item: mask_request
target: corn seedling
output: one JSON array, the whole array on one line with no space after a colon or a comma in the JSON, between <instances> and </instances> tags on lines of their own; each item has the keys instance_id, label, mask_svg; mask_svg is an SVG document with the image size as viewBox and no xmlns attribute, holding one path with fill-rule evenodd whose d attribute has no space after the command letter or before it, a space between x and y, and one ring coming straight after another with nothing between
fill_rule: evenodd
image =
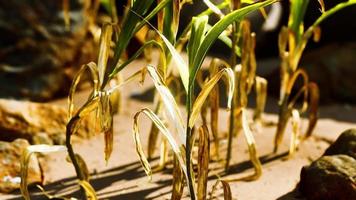
<instances>
[{"instance_id":1,"label":"corn seedling","mask_svg":"<svg viewBox=\"0 0 356 200\"><path fill-rule=\"evenodd\" d=\"M212 44L229 25L236 21L242 20L244 16L250 12L275 2L272 0L250 5L230 13L224 17L208 30L207 22L209 17L205 16L193 18L187 50L188 54L188 64L186 64L166 37L159 32L157 32L164 42L172 55L172 58L175 62L179 70L181 79L183 83L184 88L187 93L186 103L187 119L184 125L181 115L173 96L156 71L153 67L148 67L148 71L154 82L156 88L161 97L166 109L167 114L179 137L179 142L175 141L168 129L154 112L147 109L145 109L136 114L134 126L135 138L137 151L147 174L150 176L152 172L147 159L143 152L138 135L139 134L137 122L137 118L141 112L151 119L166 138L172 148L185 176L189 190L191 199L197 199L194 178L194 172L192 169L191 156L193 140L192 130L198 117L204 103L210 92L221 77L226 74L229 79L229 88L228 109L232 100L232 94L235 87L234 73L231 69L225 68L221 70L205 84L197 98L194 98L193 92L197 74L200 69L207 52ZM182 156L181 147L185 152L185 157Z\"/></svg>"},{"instance_id":2,"label":"corn seedling","mask_svg":"<svg viewBox=\"0 0 356 200\"><path fill-rule=\"evenodd\" d=\"M325 9L323 1L319 1L321 8L322 15L304 32L303 20L309 1L310 0L295 0L290 1L291 7L288 24L288 27L283 27L280 32L279 39L279 48L281 60L281 65L280 69L281 81L280 95L279 104L280 104L279 117L276 134L274 142L274 152L277 152L279 146L282 141L285 130L290 117L293 117L292 123L293 127L293 135L291 143L290 154L294 152L297 147L298 141L300 137L303 139L308 138L311 134L317 122L317 115L319 96L318 86L315 83L309 82L307 73L298 67L301 57L309 39L313 36L314 41L319 41L321 32L319 27L320 23L336 12L345 7L356 4L356 0L350 0L339 4L328 10ZM297 115L304 113L309 109L309 122L307 130L303 136L298 136L299 122ZM300 76L303 81L303 85L296 94L292 96L292 90L296 81ZM303 104L301 109L299 109L297 114L294 107L297 101L303 94Z\"/></svg>"},{"instance_id":3,"label":"corn seedling","mask_svg":"<svg viewBox=\"0 0 356 200\"><path fill-rule=\"evenodd\" d=\"M121 59L130 40L145 24L137 15L145 16L147 21L153 17L171 1L165 0L159 3L152 11L148 12L153 0L146 1L129 1L129 8L132 12L127 11L118 28L110 24L105 24L102 29L98 60L98 65L92 62L83 66L75 78L70 91L69 100L69 120L66 131L66 144L69 156L74 167L81 186L85 190L87 195L82 194L83 200L88 196L92 196L96 193L91 187L75 154L71 142L71 137L80 126L80 120L92 113L96 112L96 118L99 122L98 132L103 132L105 140L105 159L108 163L113 147L113 113L116 107L112 105L117 102L112 102L116 98L111 96L117 89L129 81L141 74L136 72L126 80L115 86L107 88L107 84L118 75L117 74L129 64L135 58L131 58L125 61ZM73 100L76 88L82 76L86 70L89 70L93 83L93 91L85 104L80 108L75 111ZM114 39L115 44L114 53L112 60L113 65L108 65L111 51L111 43ZM114 22L118 20L114 17ZM115 37L112 36L115 32Z\"/></svg>"},{"instance_id":4,"label":"corn seedling","mask_svg":"<svg viewBox=\"0 0 356 200\"><path fill-rule=\"evenodd\" d=\"M256 61L254 52L255 46L255 34L250 32L250 24L247 20L232 23L230 30L226 31L231 34L231 40L226 40L226 44L231 47L231 55L230 62L225 64L234 70L236 79L235 90L233 97L232 108L230 114L228 137L228 145L225 166L225 170L228 170L230 163L232 147L233 136L242 130L242 119L241 115L242 109L247 108L247 96L251 91L254 84L257 95L257 106L255 111L254 118L258 122L261 118L264 109L267 93L266 89L267 87L267 81L261 77L257 77L255 74L256 70ZM258 164L258 166L254 165L256 170L255 175L250 177L251 179L255 179L259 177L261 173L261 167L259 163L257 154L255 150L255 143L248 144L251 158L254 164ZM231 1L229 5L229 12L243 8L243 6L253 3L253 1ZM217 100L212 96L211 118L212 128L214 135L217 135L216 130L216 112L214 106ZM204 2L219 16L224 17L220 9L209 1L205 0ZM241 64L237 64L237 59L241 58ZM247 137L248 133L245 133L245 137ZM216 142L217 147L218 142Z\"/></svg>"},{"instance_id":5,"label":"corn seedling","mask_svg":"<svg viewBox=\"0 0 356 200\"><path fill-rule=\"evenodd\" d=\"M151 177L153 171L145 154L140 141L139 118L142 114L148 117L154 125L149 135L148 158L152 158L159 134L161 134L161 158L158 170L166 165L169 145L173 152L173 180L172 199L181 199L183 193L184 185L188 187L191 199L203 200L207 198L207 189L210 155L209 125L205 116L210 105L210 126L216 156L219 160L219 138L218 129L219 91L217 85L221 78L228 84L228 108L230 115L227 154L225 168L229 168L229 163L233 136L242 130L249 148L249 154L256 173L244 179L254 179L260 176L262 170L256 151L255 143L246 113L247 97L254 87L257 93L257 107L254 114L254 121L261 120L266 100L266 80L255 75L256 63L254 51L255 47L255 34L250 32L249 23L243 19L246 15L257 10L263 11L264 7L278 0L268 0L256 2L248 0L224 1L216 6L208 0L203 0L210 8L193 18L178 38L177 34L180 9L187 1L173 0L158 0L155 7L151 8L155 0L129 0L123 18L118 17L114 0L105 0L104 5L112 17L112 23L105 23L101 29L98 60L82 66L73 81L68 98L69 105L68 123L66 129L66 146L55 146L37 145L29 147L21 159L21 192L25 199L30 199L27 187L27 169L31 153L45 153L66 150L73 165L82 191L82 199L97 199L94 188L90 184L89 172L83 157L74 152L71 137L80 128L81 120L87 117L94 117L97 127L95 131L103 133L105 142L104 158L108 163L113 147L113 114L119 110L119 89L127 83L138 78L144 78L146 74L152 79L156 91L154 109L144 108L134 115L133 134L137 153L147 175ZM308 41L313 35L316 40L320 37L319 24L334 13L347 6L356 4L356 0L352 0L342 3L327 11L321 1L322 15L304 32L303 19L308 1L294 0L291 4L291 11L288 26L282 29L279 38L279 48L282 61L281 68L280 112L275 143L275 152L281 141L285 127L290 117L292 118L293 132L290 149L291 154L296 151L301 135L299 131L300 115L307 110L309 103L309 126L304 137L309 137L316 123L319 93L316 84L309 82L307 74L298 67L301 56ZM210 75L208 79L199 78L203 62L211 46L218 38L231 48L231 61L227 62L213 59L209 68ZM123 79L119 73L143 53L150 62L149 52L152 45L159 50L159 61L157 67L150 65ZM93 89L86 102L78 108L74 108L74 96L81 78L88 71ZM130 41L144 26L147 33L140 36L145 43L129 58L125 58L125 52ZM180 88L180 81L186 100L185 114L183 114L176 99L183 94L178 91L175 97L170 87ZM219 179L217 183L223 183L224 199L232 199L231 191L228 182L235 179ZM292 87L300 75L305 83L295 96L291 96ZM158 20L156 33L158 38L150 34L147 24L155 16ZM213 13L217 14L221 19L213 26L208 25L208 16ZM185 62L179 53L187 43L188 64ZM304 95L303 107L299 110L294 108L297 100ZM196 82L200 84L201 92L195 97ZM202 126L196 131L199 115L202 119ZM64 13L68 12L68 1L64 1ZM170 72L174 70L178 71L179 80ZM220 10L229 7L229 13L225 14ZM194 170L193 161L197 160L197 170ZM198 147L197 157L193 152L194 147ZM45 196L54 199L58 197ZM241 63L237 62L240 57Z\"/></svg>"}]
</instances>

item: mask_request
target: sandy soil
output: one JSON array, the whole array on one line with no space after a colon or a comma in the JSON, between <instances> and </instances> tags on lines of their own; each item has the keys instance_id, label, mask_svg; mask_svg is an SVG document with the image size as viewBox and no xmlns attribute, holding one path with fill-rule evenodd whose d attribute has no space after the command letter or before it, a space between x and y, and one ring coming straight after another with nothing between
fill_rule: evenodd
<instances>
[{"instance_id":1,"label":"sandy soil","mask_svg":"<svg viewBox=\"0 0 356 200\"><path fill-rule=\"evenodd\" d=\"M234 199L245 200L268 200L277 199L282 200L303 199L298 192L293 191L298 182L301 168L320 156L328 146L328 142L335 140L342 131L349 128L356 128L356 107L344 105L333 105L322 107L320 113L321 118L312 137L300 145L299 152L291 159L283 159L287 152L289 143L290 131L289 127L280 150L277 154L272 155L273 145L272 145L276 126L264 127L259 131L254 132L258 153L263 164L263 175L257 181L247 182L232 182L231 186ZM146 107L152 108L152 104L134 100L124 101L123 113L115 117L114 131L115 129L114 150L110 160L106 166L104 158L104 143L102 135L97 135L89 140L74 144L75 151L82 155L89 167L92 174L91 182L97 192L99 199L117 200L140 199L170 199L170 194L172 181L171 176L172 171L168 169L153 175L153 180L149 182L140 164L135 151L132 135L133 115L140 109ZM73 166L65 161L66 153L54 153L41 159L46 162L45 176L46 182L45 189L52 194L71 196L79 196ZM242 133L234 140L232 166L228 175L222 175L222 178L231 178L245 176L254 171L249 161L246 143ZM278 121L274 113L276 109L276 100L270 99L268 102L267 113L264 118L268 121ZM126 98L131 94L143 92L150 84L139 87L134 83L128 85L125 89ZM142 118L140 127L143 131L142 139L147 145L147 135L150 125L148 120ZM221 132L227 132L227 113L221 109L220 128ZM11 194L0 194L0 199L13 200L22 199L18 190ZM45 199L36 189L32 188L33 199ZM221 154L225 152L226 140L221 140L222 149ZM209 191L216 177L211 173L211 179L209 183ZM83 92L78 97L80 103L88 93ZM67 104L65 99L53 103L63 105ZM219 172L223 169L222 165L214 164ZM302 125L305 129L307 124L304 120ZM222 199L221 192L219 193L217 199ZM185 198L187 199L187 190L185 189Z\"/></svg>"}]
</instances>

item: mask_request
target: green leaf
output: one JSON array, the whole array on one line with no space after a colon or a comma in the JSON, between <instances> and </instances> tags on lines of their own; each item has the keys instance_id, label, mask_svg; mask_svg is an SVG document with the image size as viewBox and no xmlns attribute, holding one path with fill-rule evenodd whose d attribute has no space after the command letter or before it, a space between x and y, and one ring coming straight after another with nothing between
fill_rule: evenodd
<instances>
[{"instance_id":1,"label":"green leaf","mask_svg":"<svg viewBox=\"0 0 356 200\"><path fill-rule=\"evenodd\" d=\"M313 27L315 27L317 26L323 21L338 11L346 7L356 4L356 0L349 0L349 1L337 4L337 5L330 9L324 12L323 13L318 19L314 22Z\"/></svg>"},{"instance_id":2,"label":"green leaf","mask_svg":"<svg viewBox=\"0 0 356 200\"><path fill-rule=\"evenodd\" d=\"M203 16L199 17L193 17L192 22L193 20L193 24L191 28L191 32L189 42L187 47L189 62L189 68L191 68L193 63L196 52L201 44L204 35L205 35L207 23L208 23L208 16Z\"/></svg>"},{"instance_id":3,"label":"green leaf","mask_svg":"<svg viewBox=\"0 0 356 200\"><path fill-rule=\"evenodd\" d=\"M209 49L214 42L227 27L231 24L236 21L242 20L249 13L271 4L277 1L278 0L267 0L262 2L261 2L250 5L234 11L230 13L221 19L209 30L195 54L194 62L192 63L192 67L190 67L189 78L189 85L191 86L195 79L197 73L200 68L207 53Z\"/></svg>"},{"instance_id":4,"label":"green leaf","mask_svg":"<svg viewBox=\"0 0 356 200\"><path fill-rule=\"evenodd\" d=\"M288 23L288 27L292 30L296 37L298 41L299 41L303 33L303 21L309 2L309 0L290 0L291 6L290 14Z\"/></svg>"}]
</instances>

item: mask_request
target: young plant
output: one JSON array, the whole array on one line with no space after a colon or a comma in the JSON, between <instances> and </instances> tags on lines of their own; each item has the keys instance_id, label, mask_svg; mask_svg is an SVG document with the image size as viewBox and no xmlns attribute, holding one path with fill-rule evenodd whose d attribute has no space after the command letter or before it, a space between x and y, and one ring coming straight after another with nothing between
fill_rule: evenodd
<instances>
[{"instance_id":1,"label":"young plant","mask_svg":"<svg viewBox=\"0 0 356 200\"><path fill-rule=\"evenodd\" d=\"M267 81L261 77L256 76L256 62L254 50L255 50L255 34L250 31L250 24L246 19L245 21L232 23L231 28L229 31L231 36L231 40L225 40L227 44L231 47L231 55L229 64L224 64L234 69L236 78L235 91L233 97L232 108L230 114L228 136L228 145L225 166L225 170L228 170L230 163L232 148L233 136L236 136L242 130L242 109L247 108L247 96L251 91L253 86L255 85L257 96L257 105L254 117L256 121L261 120L261 116L264 109L266 98ZM251 179L257 179L261 174L261 166L256 153L254 142L248 145L248 147L250 153L251 159L254 164L255 170L255 174L249 177ZM230 2L229 11L232 12L254 2L248 1L243 1L235 0ZM220 10L208 0L203 1L218 15L222 18L224 16ZM216 114L211 113L212 123L215 127L217 122L216 118L217 113L215 107L210 108L216 112ZM248 136L248 133L244 132L246 138L254 136ZM237 64L238 58L241 59L241 64ZM212 130L217 129L212 127ZM217 100L215 98L215 105Z\"/></svg>"},{"instance_id":2,"label":"young plant","mask_svg":"<svg viewBox=\"0 0 356 200\"><path fill-rule=\"evenodd\" d=\"M276 1L270 0L250 5L232 12L224 17L208 30L207 22L208 16L195 17L193 19L189 42L187 47L189 65L185 64L183 60L170 43L161 33L158 33L169 49L173 59L176 63L180 73L180 77L183 83L184 88L187 93L186 104L187 117L186 126L182 123L183 121L175 100L154 68L148 66L148 71L155 84L156 89L159 93L166 108L167 115L170 119L180 139L179 143L176 142L166 127L154 112L147 109L140 111L135 117L134 129L137 151L147 174L151 175L152 172L146 157L143 153L138 134L137 122L137 118L140 113L144 113L151 119L166 138L171 146L179 162L186 179L191 199L197 199L194 178L194 173L191 162L192 158L193 133L192 130L205 100L223 74L228 74L230 85L229 87L230 95L234 88L233 72L230 68L225 68L218 73L208 82L205 85L198 97L195 99L193 94L195 86L196 76L210 47L213 43L228 26L234 22L242 20L244 16L253 11ZM229 108L232 99L229 94L228 103ZM185 157L182 156L181 148L185 151Z\"/></svg>"},{"instance_id":3,"label":"young plant","mask_svg":"<svg viewBox=\"0 0 356 200\"><path fill-rule=\"evenodd\" d=\"M118 27L109 24L105 24L102 29L98 60L98 65L92 62L83 66L73 81L69 97L69 120L66 129L66 145L69 156L74 167L79 181L85 181L86 177L73 149L71 142L71 137L80 126L80 121L92 113L96 111L96 119L99 121L98 132L104 132L105 144L105 160L109 161L113 146L113 102L112 93L127 82L136 77L140 73L135 73L119 85L109 88L108 83L123 69L134 59L131 57L127 62L121 59L130 40L145 24L138 15L145 16L146 20L150 20L154 16L170 2L170 0L162 0L153 10L149 12L150 7L154 1L150 0L146 1L133 1L129 2L129 8L130 12L127 11ZM93 91L86 102L77 110L74 109L73 99L76 89L81 77L88 68L93 82ZM112 40L115 42L114 55L110 63L109 61L111 48L110 48ZM82 188L86 189L89 182L86 184L81 184ZM88 192L87 195L82 194L82 198L86 199ZM115 32L115 37L112 36ZM117 21L115 18L113 21Z\"/></svg>"},{"instance_id":4,"label":"young plant","mask_svg":"<svg viewBox=\"0 0 356 200\"><path fill-rule=\"evenodd\" d=\"M356 4L356 0L351 0L341 3L330 9L326 10L324 6L323 0L318 0L320 2L322 15L304 32L303 20L309 1L310 0L290 0L291 8L289 17L288 26L281 29L279 37L279 48L281 60L280 75L281 73L281 83L279 104L280 104L278 125L274 142L274 152L277 152L279 146L282 141L285 130L290 117L293 117L292 123L293 125L293 135L291 143L290 154L294 152L300 139L299 134L297 131L299 126L299 115L306 112L309 107L309 122L307 130L302 139L308 138L311 134L317 123L317 115L319 96L318 86L315 83L309 82L307 73L298 67L301 57L309 39L313 36L314 41L318 41L320 37L320 23L341 9L351 5ZM303 85L293 97L291 93L295 83L300 76L303 81ZM297 110L294 108L297 100L299 99L302 94L303 96L303 105L301 109Z\"/></svg>"}]
</instances>

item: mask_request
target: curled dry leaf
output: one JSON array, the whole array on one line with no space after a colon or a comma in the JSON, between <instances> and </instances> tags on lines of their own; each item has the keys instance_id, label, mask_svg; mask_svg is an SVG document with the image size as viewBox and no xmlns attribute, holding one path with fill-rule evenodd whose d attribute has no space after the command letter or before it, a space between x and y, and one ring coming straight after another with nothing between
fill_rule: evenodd
<instances>
[{"instance_id":1,"label":"curled dry leaf","mask_svg":"<svg viewBox=\"0 0 356 200\"><path fill-rule=\"evenodd\" d=\"M42 194L48 198L50 200L79 200L77 199L72 197L68 198L54 195L50 195L49 193L44 190L44 188L39 185L36 185L37 188L41 190Z\"/></svg>"},{"instance_id":2,"label":"curled dry leaf","mask_svg":"<svg viewBox=\"0 0 356 200\"><path fill-rule=\"evenodd\" d=\"M154 83L155 87L160 95L164 105L165 105L165 109L169 118L174 125L182 144L185 144L186 139L185 132L185 128L182 116L181 115L179 108L172 94L168 88L163 82L161 78L155 69L154 67L148 66L147 69L148 73L152 79Z\"/></svg>"},{"instance_id":3,"label":"curled dry leaf","mask_svg":"<svg viewBox=\"0 0 356 200\"><path fill-rule=\"evenodd\" d=\"M176 156L174 154L173 165L173 182L172 184L173 186L171 200L180 200L182 196L184 187L184 175L178 160Z\"/></svg>"},{"instance_id":4,"label":"curled dry leaf","mask_svg":"<svg viewBox=\"0 0 356 200\"><path fill-rule=\"evenodd\" d=\"M230 186L228 182L228 181L220 179L221 178L218 178L212 188L212 189L209 194L209 200L213 200L214 198L214 194L220 182L222 184L223 188L224 200L232 200L232 195Z\"/></svg>"},{"instance_id":5,"label":"curled dry leaf","mask_svg":"<svg viewBox=\"0 0 356 200\"><path fill-rule=\"evenodd\" d=\"M323 14L325 11L325 5L323 0L318 0L318 1L320 5L320 10Z\"/></svg>"},{"instance_id":6,"label":"curled dry leaf","mask_svg":"<svg viewBox=\"0 0 356 200\"><path fill-rule=\"evenodd\" d=\"M299 111L295 109L293 109L292 112L292 121L291 119L292 127L292 135L290 143L289 153L289 157L293 156L297 149L299 142L300 130L300 118Z\"/></svg>"},{"instance_id":7,"label":"curled dry leaf","mask_svg":"<svg viewBox=\"0 0 356 200\"><path fill-rule=\"evenodd\" d=\"M262 115L264 111L266 103L267 95L267 80L261 77L257 76L256 75L255 82L256 100L256 106L254 114L254 117L253 117L255 121L261 121L262 119Z\"/></svg>"},{"instance_id":8,"label":"curled dry leaf","mask_svg":"<svg viewBox=\"0 0 356 200\"><path fill-rule=\"evenodd\" d=\"M21 165L21 180L20 187L21 193L24 199L26 200L30 200L30 197L27 186L27 182L28 170L30 158L33 153L49 153L53 152L66 151L66 147L61 145L56 145L52 146L48 145L32 145L28 147L27 147L22 154L21 157L20 161Z\"/></svg>"},{"instance_id":9,"label":"curled dry leaf","mask_svg":"<svg viewBox=\"0 0 356 200\"><path fill-rule=\"evenodd\" d=\"M220 105L219 104L219 87L217 84L212 90L210 93L209 97L210 109L210 126L213 137L215 151L214 151L217 158L219 161L220 156L219 155L219 144L218 127L219 109ZM218 72L217 60L216 59L212 59L212 60L209 67L210 79Z\"/></svg>"},{"instance_id":10,"label":"curled dry leaf","mask_svg":"<svg viewBox=\"0 0 356 200\"><path fill-rule=\"evenodd\" d=\"M103 25L100 38L99 54L98 59L98 66L99 84L101 85L103 84L106 72L107 65L109 57L110 51L110 47L111 39L113 31L112 25L107 23Z\"/></svg>"},{"instance_id":11,"label":"curled dry leaf","mask_svg":"<svg viewBox=\"0 0 356 200\"><path fill-rule=\"evenodd\" d=\"M309 114L308 119L309 117L309 122L307 130L304 136L306 138L310 137L317 123L318 117L319 99L320 97L318 85L312 82L308 84L309 92Z\"/></svg>"},{"instance_id":12,"label":"curled dry leaf","mask_svg":"<svg viewBox=\"0 0 356 200\"><path fill-rule=\"evenodd\" d=\"M241 112L241 116L243 132L245 136L246 141L248 145L249 155L250 155L250 159L255 169L255 174L251 176L246 178L245 180L254 180L260 177L262 173L262 166L261 164L256 150L254 136L253 138L253 134L249 126L247 118L246 109L244 108L242 108Z\"/></svg>"},{"instance_id":13,"label":"curled dry leaf","mask_svg":"<svg viewBox=\"0 0 356 200\"><path fill-rule=\"evenodd\" d=\"M68 100L68 119L72 118L72 115L73 117L75 111L74 104L74 96L77 89L77 87L82 77L87 69L90 71L90 72L94 87L94 93L98 92L99 90L99 79L97 67L95 63L91 62L91 63L82 66L74 78L71 86L69 91Z\"/></svg>"},{"instance_id":14,"label":"curled dry leaf","mask_svg":"<svg viewBox=\"0 0 356 200\"><path fill-rule=\"evenodd\" d=\"M200 200L205 200L207 196L207 185L209 168L210 150L210 145L208 128L204 125L199 128L199 139L198 160L198 167L197 182L198 180L197 187L197 199Z\"/></svg>"},{"instance_id":15,"label":"curled dry leaf","mask_svg":"<svg viewBox=\"0 0 356 200\"><path fill-rule=\"evenodd\" d=\"M88 200L98 200L97 195L96 197L96 193L94 189L90 184L88 181L84 180L79 180L80 187L81 185L83 189L84 189Z\"/></svg>"},{"instance_id":16,"label":"curled dry leaf","mask_svg":"<svg viewBox=\"0 0 356 200\"><path fill-rule=\"evenodd\" d=\"M184 158L182 153L178 145L170 132L163 123L154 112L147 108L145 108L135 114L134 119L134 128L133 126L134 134L134 138L136 149L136 151L139 156L141 163L143 166L146 173L150 178L151 180L152 172L152 171L149 163L145 155L141 144L139 127L138 126L138 118L140 114L145 114L157 127L163 135L167 140L176 156L185 175L186 175L186 171Z\"/></svg>"},{"instance_id":17,"label":"curled dry leaf","mask_svg":"<svg viewBox=\"0 0 356 200\"><path fill-rule=\"evenodd\" d=\"M232 200L232 196L231 189L229 183L223 180L221 180L222 186L223 186L224 194L224 200Z\"/></svg>"},{"instance_id":18,"label":"curled dry leaf","mask_svg":"<svg viewBox=\"0 0 356 200\"><path fill-rule=\"evenodd\" d=\"M231 68L225 68L221 70L210 79L205 85L202 90L197 97L193 105L191 116L189 122L189 127L193 127L199 115L201 108L203 105L210 92L221 78L224 74L226 76L229 81L228 105L228 109L232 108L231 107L232 97L234 92L235 84L235 77L233 72Z\"/></svg>"}]
</instances>

